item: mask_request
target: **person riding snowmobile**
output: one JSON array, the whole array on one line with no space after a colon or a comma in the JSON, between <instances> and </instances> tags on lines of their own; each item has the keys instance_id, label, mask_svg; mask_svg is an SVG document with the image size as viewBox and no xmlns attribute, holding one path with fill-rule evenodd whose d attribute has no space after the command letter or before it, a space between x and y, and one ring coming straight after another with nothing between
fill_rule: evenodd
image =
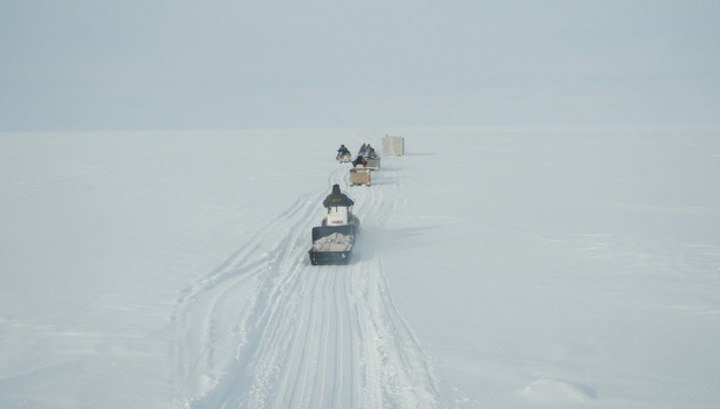
<instances>
[{"instance_id":1,"label":"person riding snowmobile","mask_svg":"<svg viewBox=\"0 0 720 409\"><path fill-rule=\"evenodd\" d=\"M323 202L323 206L326 208L341 206L342 207L351 207L355 202L346 195L342 193L338 184L334 184L332 187L332 192L327 196Z\"/></svg>"},{"instance_id":2,"label":"person riding snowmobile","mask_svg":"<svg viewBox=\"0 0 720 409\"><path fill-rule=\"evenodd\" d=\"M365 158L369 159L373 159L377 158L377 155L375 149L368 144L367 147L367 151L365 157Z\"/></svg>"},{"instance_id":3,"label":"person riding snowmobile","mask_svg":"<svg viewBox=\"0 0 720 409\"><path fill-rule=\"evenodd\" d=\"M365 166L367 165L367 161L366 160L363 156L359 155L358 156L352 163L353 167L355 167L361 164L361 165Z\"/></svg>"}]
</instances>

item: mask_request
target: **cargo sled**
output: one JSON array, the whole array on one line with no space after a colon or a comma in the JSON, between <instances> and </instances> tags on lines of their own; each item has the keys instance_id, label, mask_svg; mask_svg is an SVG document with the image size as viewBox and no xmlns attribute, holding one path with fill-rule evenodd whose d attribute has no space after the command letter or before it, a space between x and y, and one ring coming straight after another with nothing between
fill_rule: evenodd
<instances>
[{"instance_id":1,"label":"cargo sled","mask_svg":"<svg viewBox=\"0 0 720 409\"><path fill-rule=\"evenodd\" d=\"M370 169L371 170L378 170L380 167L380 158L378 157L374 157L372 158L367 158L366 161L367 161L366 168Z\"/></svg>"},{"instance_id":2,"label":"cargo sled","mask_svg":"<svg viewBox=\"0 0 720 409\"><path fill-rule=\"evenodd\" d=\"M347 264L350 260L351 253L355 242L355 238L359 227L359 222L356 216L351 213L348 207L333 207L328 210L328 214L324 219L321 226L312 228L312 248L308 251L311 265L338 264Z\"/></svg>"},{"instance_id":3,"label":"cargo sled","mask_svg":"<svg viewBox=\"0 0 720 409\"><path fill-rule=\"evenodd\" d=\"M370 169L362 165L358 165L350 170L349 172L350 186L358 185L362 185L371 186Z\"/></svg>"},{"instance_id":4,"label":"cargo sled","mask_svg":"<svg viewBox=\"0 0 720 409\"><path fill-rule=\"evenodd\" d=\"M312 230L312 237L313 245L309 252L310 261L312 265L337 264L347 264L350 260L351 253L354 245L355 235L355 225L344 225L342 226L326 226L314 227Z\"/></svg>"}]
</instances>

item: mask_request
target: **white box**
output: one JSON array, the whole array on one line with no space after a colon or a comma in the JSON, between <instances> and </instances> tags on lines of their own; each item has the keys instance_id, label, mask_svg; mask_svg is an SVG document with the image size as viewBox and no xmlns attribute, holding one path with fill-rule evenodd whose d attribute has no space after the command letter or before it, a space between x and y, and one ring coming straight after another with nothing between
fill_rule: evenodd
<instances>
[{"instance_id":1,"label":"white box","mask_svg":"<svg viewBox=\"0 0 720 409\"><path fill-rule=\"evenodd\" d=\"M382 147L384 155L396 156L400 156L404 155L404 138L396 136L387 136L382 139Z\"/></svg>"}]
</instances>

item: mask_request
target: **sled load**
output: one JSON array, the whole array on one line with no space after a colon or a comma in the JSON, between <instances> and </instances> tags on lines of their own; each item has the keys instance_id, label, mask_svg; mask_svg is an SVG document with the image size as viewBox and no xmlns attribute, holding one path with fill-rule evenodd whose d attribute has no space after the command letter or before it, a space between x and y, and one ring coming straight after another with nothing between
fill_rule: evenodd
<instances>
[{"instance_id":1,"label":"sled load","mask_svg":"<svg viewBox=\"0 0 720 409\"><path fill-rule=\"evenodd\" d=\"M371 179L370 175L372 170L362 165L357 165L353 168L349 170L349 180L351 186L362 185L371 186Z\"/></svg>"},{"instance_id":2,"label":"sled load","mask_svg":"<svg viewBox=\"0 0 720 409\"><path fill-rule=\"evenodd\" d=\"M352 161L353 168L350 169L349 174L349 180L351 186L358 185L363 185L370 186L370 173L371 169L367 168L367 160L362 155L358 155L356 159Z\"/></svg>"},{"instance_id":3,"label":"sled load","mask_svg":"<svg viewBox=\"0 0 720 409\"><path fill-rule=\"evenodd\" d=\"M351 253L355 242L355 238L359 227L359 220L354 216L350 210L350 206L339 205L329 207L327 215L323 220L322 226L312 228L312 248L308 251L311 265L340 264L347 264L350 260Z\"/></svg>"}]
</instances>

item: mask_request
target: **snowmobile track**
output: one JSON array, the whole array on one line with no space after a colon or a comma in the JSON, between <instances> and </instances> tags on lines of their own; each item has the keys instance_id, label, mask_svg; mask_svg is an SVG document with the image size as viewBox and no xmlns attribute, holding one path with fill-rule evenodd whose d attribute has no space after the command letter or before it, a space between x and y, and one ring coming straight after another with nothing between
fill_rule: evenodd
<instances>
[{"instance_id":1,"label":"snowmobile track","mask_svg":"<svg viewBox=\"0 0 720 409\"><path fill-rule=\"evenodd\" d=\"M292 408L340 407L345 408L434 408L437 392L429 361L396 307L382 266L381 249L373 247L372 232L381 230L385 221L402 207L400 170L377 172L379 184L368 189L343 188L356 202L355 211L361 219L363 230L359 236L358 256L348 265L311 266L306 256L310 230L322 217L321 203L328 190L323 189L301 197L266 228L202 280L187 288L178 299L173 320L180 342L175 347L176 366L181 375L177 386L179 398L172 407L179 408ZM343 183L347 171L344 167L329 174L328 184Z\"/></svg>"}]
</instances>

